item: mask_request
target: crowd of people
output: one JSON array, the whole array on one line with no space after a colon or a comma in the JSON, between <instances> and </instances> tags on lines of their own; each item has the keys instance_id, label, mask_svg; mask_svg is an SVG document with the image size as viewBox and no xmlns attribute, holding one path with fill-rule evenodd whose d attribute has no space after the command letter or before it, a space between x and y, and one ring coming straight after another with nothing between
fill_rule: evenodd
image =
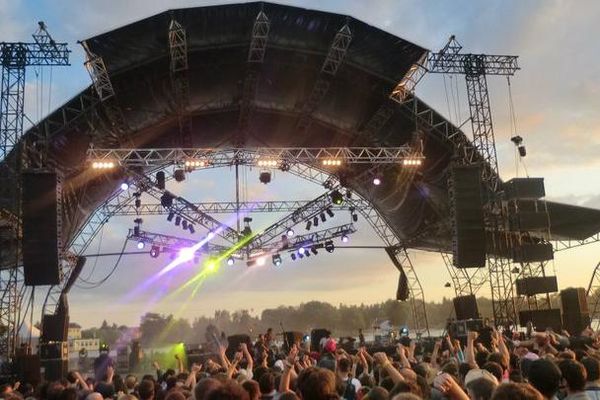
<instances>
[{"instance_id":1,"label":"crowd of people","mask_svg":"<svg viewBox=\"0 0 600 400\"><path fill-rule=\"evenodd\" d=\"M220 345L217 356L187 365L177 356L177 368L164 371L155 363L156 373L142 376L116 374L110 362L98 369L94 377L85 377L78 372L70 371L64 380L39 384L36 388L28 383L0 386L0 396L7 400L35 399L40 400L101 400L105 399L128 400L334 400L402 400L425 399L473 400L561 400L600 400L600 336L589 329L572 338L565 332L557 334L550 331L535 333L526 338L508 337L492 329L485 339L476 332L470 332L461 340L447 336L434 342L431 348L418 341L406 339L391 348L369 351L361 339L356 350L349 352L339 347L334 339L328 338L320 343L320 351L312 352L302 344L285 344L286 352L275 346L272 331L260 336L254 345L241 344L235 353L227 357L226 346Z\"/></svg>"}]
</instances>

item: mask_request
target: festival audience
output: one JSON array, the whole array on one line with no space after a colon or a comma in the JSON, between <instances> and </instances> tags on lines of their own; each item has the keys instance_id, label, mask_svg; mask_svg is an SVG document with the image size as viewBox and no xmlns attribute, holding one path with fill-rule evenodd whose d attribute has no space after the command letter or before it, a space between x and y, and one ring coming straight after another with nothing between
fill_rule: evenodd
<instances>
[{"instance_id":1,"label":"festival audience","mask_svg":"<svg viewBox=\"0 0 600 400\"><path fill-rule=\"evenodd\" d=\"M163 371L155 362L156 376L146 374L139 380L133 373L122 377L115 373L110 360L103 358L94 372L96 379L87 378L75 371L69 372L64 381L40 383L36 388L28 382L0 386L0 398L8 400L230 400L401 400L405 399L460 400L600 400L600 350L598 336L588 329L579 338L551 332L532 333L525 341L493 330L484 333L470 332L461 341L447 337L432 343L402 340L392 351L371 353L365 346L344 350L330 337L318 345L320 352L311 352L301 344L294 344L286 354L279 350L272 330L260 336L250 351L244 343L230 359L226 354L226 340L218 339L218 356L208 359L201 365L193 364L186 367L182 358L176 357L176 368Z\"/></svg>"}]
</instances>

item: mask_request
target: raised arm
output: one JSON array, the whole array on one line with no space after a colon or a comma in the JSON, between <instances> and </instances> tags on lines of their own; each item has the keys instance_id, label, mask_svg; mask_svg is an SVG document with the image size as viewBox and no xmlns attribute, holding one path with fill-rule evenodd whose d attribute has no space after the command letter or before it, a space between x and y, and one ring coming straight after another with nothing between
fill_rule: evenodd
<instances>
[{"instance_id":1,"label":"raised arm","mask_svg":"<svg viewBox=\"0 0 600 400\"><path fill-rule=\"evenodd\" d=\"M411 365L406 355L405 347L400 343L399 342L396 349L400 359L400 362L403 368L411 368Z\"/></svg>"},{"instance_id":2,"label":"raised arm","mask_svg":"<svg viewBox=\"0 0 600 400\"><path fill-rule=\"evenodd\" d=\"M179 354L175 354L175 358L177 362L177 366L178 370L179 373L183 373L185 371L182 358L181 357Z\"/></svg>"},{"instance_id":3,"label":"raised arm","mask_svg":"<svg viewBox=\"0 0 600 400\"><path fill-rule=\"evenodd\" d=\"M290 391L290 382L291 378L294 373L294 364L296 363L296 359L298 354L298 350L296 346L297 345L293 345L289 352L288 356L284 361L284 370L280 380L279 393L285 393Z\"/></svg>"},{"instance_id":4,"label":"raised arm","mask_svg":"<svg viewBox=\"0 0 600 400\"><path fill-rule=\"evenodd\" d=\"M474 343L478 336L478 333L473 331L469 331L468 333L467 340L467 345L465 359L466 363L467 363L473 368L478 368L475 358Z\"/></svg>"},{"instance_id":5,"label":"raised arm","mask_svg":"<svg viewBox=\"0 0 600 400\"><path fill-rule=\"evenodd\" d=\"M185 383L184 386L193 390L196 385L197 377L197 373L200 372L202 366L197 364L193 363L191 367L191 370Z\"/></svg>"},{"instance_id":6,"label":"raised arm","mask_svg":"<svg viewBox=\"0 0 600 400\"><path fill-rule=\"evenodd\" d=\"M505 365L509 366L510 364L510 352L507 346L506 345L504 336L499 332L495 329L493 330L495 337L496 335L496 340L498 344L498 349L503 358Z\"/></svg>"},{"instance_id":7,"label":"raised arm","mask_svg":"<svg viewBox=\"0 0 600 400\"><path fill-rule=\"evenodd\" d=\"M386 354L382 352L378 352L373 355L375 361L380 364L382 369L384 369L395 384L404 381L404 377L400 373L391 363L388 358Z\"/></svg>"},{"instance_id":8,"label":"raised arm","mask_svg":"<svg viewBox=\"0 0 600 400\"><path fill-rule=\"evenodd\" d=\"M246 359L247 365L247 370L249 371L253 371L254 367L254 362L252 357L247 347L247 343L243 343L240 345L244 358Z\"/></svg>"},{"instance_id":9,"label":"raised arm","mask_svg":"<svg viewBox=\"0 0 600 400\"><path fill-rule=\"evenodd\" d=\"M439 369L439 366L437 361L438 357L439 349L440 351L442 341L440 340L436 340L434 346L431 357L431 364L435 369Z\"/></svg>"}]
</instances>

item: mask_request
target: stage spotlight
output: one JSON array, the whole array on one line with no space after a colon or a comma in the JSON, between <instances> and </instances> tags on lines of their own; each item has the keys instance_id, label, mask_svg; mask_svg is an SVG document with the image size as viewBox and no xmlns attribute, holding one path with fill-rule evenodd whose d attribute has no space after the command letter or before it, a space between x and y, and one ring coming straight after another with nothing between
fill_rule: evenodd
<instances>
[{"instance_id":1,"label":"stage spotlight","mask_svg":"<svg viewBox=\"0 0 600 400\"><path fill-rule=\"evenodd\" d=\"M182 169L176 169L173 174L173 176L176 181L177 182L181 182L185 180L185 171Z\"/></svg>"},{"instance_id":2,"label":"stage spotlight","mask_svg":"<svg viewBox=\"0 0 600 400\"><path fill-rule=\"evenodd\" d=\"M356 213L352 213L352 218L353 222L357 222L358 220L358 215Z\"/></svg>"},{"instance_id":3,"label":"stage spotlight","mask_svg":"<svg viewBox=\"0 0 600 400\"><path fill-rule=\"evenodd\" d=\"M164 171L158 171L156 174L156 185L158 189L163 190L164 190L166 186L165 183L166 182L165 173Z\"/></svg>"},{"instance_id":4,"label":"stage spotlight","mask_svg":"<svg viewBox=\"0 0 600 400\"><path fill-rule=\"evenodd\" d=\"M301 259L305 258L304 257L304 255L299 253L298 252L298 257Z\"/></svg>"},{"instance_id":5,"label":"stage spotlight","mask_svg":"<svg viewBox=\"0 0 600 400\"><path fill-rule=\"evenodd\" d=\"M187 230L188 226L188 221L184 219L183 219L181 223L181 226L183 230Z\"/></svg>"},{"instance_id":6,"label":"stage spotlight","mask_svg":"<svg viewBox=\"0 0 600 400\"><path fill-rule=\"evenodd\" d=\"M317 250L316 246L312 246L311 249L310 249L313 254L316 255L318 254L318 250Z\"/></svg>"},{"instance_id":7,"label":"stage spotlight","mask_svg":"<svg viewBox=\"0 0 600 400\"><path fill-rule=\"evenodd\" d=\"M135 202L134 205L135 203L135 208L138 208L138 210L141 206L141 200L140 198L136 198Z\"/></svg>"},{"instance_id":8,"label":"stage spotlight","mask_svg":"<svg viewBox=\"0 0 600 400\"><path fill-rule=\"evenodd\" d=\"M213 231L211 230L209 230L206 236L208 240L209 240L213 239L215 235Z\"/></svg>"},{"instance_id":9,"label":"stage spotlight","mask_svg":"<svg viewBox=\"0 0 600 400\"><path fill-rule=\"evenodd\" d=\"M189 247L191 248L182 248L179 252L179 257L182 262L185 262L190 261L194 259L195 253L194 248Z\"/></svg>"},{"instance_id":10,"label":"stage spotlight","mask_svg":"<svg viewBox=\"0 0 600 400\"><path fill-rule=\"evenodd\" d=\"M260 173L259 177L259 181L264 184L267 184L271 182L271 173L267 171L264 171Z\"/></svg>"},{"instance_id":11,"label":"stage spotlight","mask_svg":"<svg viewBox=\"0 0 600 400\"><path fill-rule=\"evenodd\" d=\"M295 253L291 253L290 258L291 256L292 261L295 261L296 259L296 255Z\"/></svg>"},{"instance_id":12,"label":"stage spotlight","mask_svg":"<svg viewBox=\"0 0 600 400\"><path fill-rule=\"evenodd\" d=\"M181 224L181 218L180 216L176 216L175 221L175 225L178 226Z\"/></svg>"},{"instance_id":13,"label":"stage spotlight","mask_svg":"<svg viewBox=\"0 0 600 400\"><path fill-rule=\"evenodd\" d=\"M168 192L166 192L160 197L161 205L165 208L170 208L173 204L173 202L174 196Z\"/></svg>"},{"instance_id":14,"label":"stage spotlight","mask_svg":"<svg viewBox=\"0 0 600 400\"><path fill-rule=\"evenodd\" d=\"M284 161L282 162L281 163L279 169L284 172L286 172L290 170L290 166L288 162Z\"/></svg>"},{"instance_id":15,"label":"stage spotlight","mask_svg":"<svg viewBox=\"0 0 600 400\"><path fill-rule=\"evenodd\" d=\"M171 211L171 213L170 211L167 217L167 221L170 222L172 221L175 216L175 213Z\"/></svg>"},{"instance_id":16,"label":"stage spotlight","mask_svg":"<svg viewBox=\"0 0 600 400\"><path fill-rule=\"evenodd\" d=\"M344 243L350 242L349 241L349 236L347 234L343 234L341 237L341 241Z\"/></svg>"},{"instance_id":17,"label":"stage spotlight","mask_svg":"<svg viewBox=\"0 0 600 400\"><path fill-rule=\"evenodd\" d=\"M326 221L326 217L324 212L321 212L320 217L322 222L325 222Z\"/></svg>"},{"instance_id":18,"label":"stage spotlight","mask_svg":"<svg viewBox=\"0 0 600 400\"><path fill-rule=\"evenodd\" d=\"M327 210L326 211L329 217L334 217L334 212L330 209L332 208L327 208Z\"/></svg>"},{"instance_id":19,"label":"stage spotlight","mask_svg":"<svg viewBox=\"0 0 600 400\"><path fill-rule=\"evenodd\" d=\"M92 164L92 168L95 169L111 169L115 167L116 165L116 163L111 161L108 162L104 161L99 161L97 162L93 162Z\"/></svg>"},{"instance_id":20,"label":"stage spotlight","mask_svg":"<svg viewBox=\"0 0 600 400\"><path fill-rule=\"evenodd\" d=\"M294 236L294 230L290 228L290 229L287 230L287 236L290 237Z\"/></svg>"},{"instance_id":21,"label":"stage spotlight","mask_svg":"<svg viewBox=\"0 0 600 400\"><path fill-rule=\"evenodd\" d=\"M256 259L256 264L259 266L264 266L266 262L266 257L262 256Z\"/></svg>"},{"instance_id":22,"label":"stage spotlight","mask_svg":"<svg viewBox=\"0 0 600 400\"><path fill-rule=\"evenodd\" d=\"M193 224L189 223L191 224L188 224L188 228L191 234L194 234L195 233L195 229Z\"/></svg>"},{"instance_id":23,"label":"stage spotlight","mask_svg":"<svg viewBox=\"0 0 600 400\"><path fill-rule=\"evenodd\" d=\"M337 205L341 205L343 202L343 195L337 190L333 190L335 191L331 192L330 196L332 203L336 204Z\"/></svg>"},{"instance_id":24,"label":"stage spotlight","mask_svg":"<svg viewBox=\"0 0 600 400\"><path fill-rule=\"evenodd\" d=\"M306 251L305 251L304 255L308 258L311 256L310 252Z\"/></svg>"},{"instance_id":25,"label":"stage spotlight","mask_svg":"<svg viewBox=\"0 0 600 400\"><path fill-rule=\"evenodd\" d=\"M450 288L452 286L450 282L446 282L444 286L446 288Z\"/></svg>"},{"instance_id":26,"label":"stage spotlight","mask_svg":"<svg viewBox=\"0 0 600 400\"><path fill-rule=\"evenodd\" d=\"M125 181L120 184L120 189L123 191L125 191L129 189L129 183L126 181Z\"/></svg>"},{"instance_id":27,"label":"stage spotlight","mask_svg":"<svg viewBox=\"0 0 600 400\"><path fill-rule=\"evenodd\" d=\"M282 264L282 259L280 255L278 254L276 254L272 256L272 261L274 265L278 267L279 266Z\"/></svg>"},{"instance_id":28,"label":"stage spotlight","mask_svg":"<svg viewBox=\"0 0 600 400\"><path fill-rule=\"evenodd\" d=\"M335 246L332 240L326 240L324 244L325 250L330 253L334 252Z\"/></svg>"},{"instance_id":29,"label":"stage spotlight","mask_svg":"<svg viewBox=\"0 0 600 400\"><path fill-rule=\"evenodd\" d=\"M160 254L160 248L157 246L152 246L150 252L150 256L153 258L157 258Z\"/></svg>"},{"instance_id":30,"label":"stage spotlight","mask_svg":"<svg viewBox=\"0 0 600 400\"><path fill-rule=\"evenodd\" d=\"M231 266L234 265L235 261L236 260L232 257L229 257L227 260L227 265Z\"/></svg>"},{"instance_id":31,"label":"stage spotlight","mask_svg":"<svg viewBox=\"0 0 600 400\"><path fill-rule=\"evenodd\" d=\"M381 183L381 179L379 177L375 177L373 180L373 184L376 186L379 186Z\"/></svg>"},{"instance_id":32,"label":"stage spotlight","mask_svg":"<svg viewBox=\"0 0 600 400\"><path fill-rule=\"evenodd\" d=\"M511 272L514 274L519 274L520 272L520 271L518 267L514 267Z\"/></svg>"},{"instance_id":33,"label":"stage spotlight","mask_svg":"<svg viewBox=\"0 0 600 400\"><path fill-rule=\"evenodd\" d=\"M304 255L306 251L306 250L304 247L300 247L298 250L298 252L300 255Z\"/></svg>"},{"instance_id":34,"label":"stage spotlight","mask_svg":"<svg viewBox=\"0 0 600 400\"><path fill-rule=\"evenodd\" d=\"M138 249L141 250L145 247L145 243L142 241L138 241L137 246Z\"/></svg>"},{"instance_id":35,"label":"stage spotlight","mask_svg":"<svg viewBox=\"0 0 600 400\"><path fill-rule=\"evenodd\" d=\"M312 225L312 221L308 220L306 226L306 230L310 230Z\"/></svg>"},{"instance_id":36,"label":"stage spotlight","mask_svg":"<svg viewBox=\"0 0 600 400\"><path fill-rule=\"evenodd\" d=\"M319 224L319 219L316 215L313 219L313 224L316 228Z\"/></svg>"}]
</instances>

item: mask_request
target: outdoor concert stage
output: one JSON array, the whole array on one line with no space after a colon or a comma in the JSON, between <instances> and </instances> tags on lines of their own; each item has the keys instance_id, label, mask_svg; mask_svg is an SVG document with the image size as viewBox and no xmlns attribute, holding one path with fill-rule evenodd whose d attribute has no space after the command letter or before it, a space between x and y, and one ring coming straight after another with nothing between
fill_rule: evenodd
<instances>
[{"instance_id":1,"label":"outdoor concert stage","mask_svg":"<svg viewBox=\"0 0 600 400\"><path fill-rule=\"evenodd\" d=\"M504 56L468 55L450 41L442 56L348 16L268 3L251 3L171 10L82 41L93 83L28 131L3 161L1 173L11 185L3 188L0 255L4 278L12 270L13 287L3 282L3 291L23 288L21 253L29 239L24 233L21 243L19 227L28 216L19 217L20 202L16 188L23 184L13 165L38 173L56 171L59 177L58 241L61 263L60 281L50 288L44 313L51 315L65 308L59 306L83 266L77 260L110 217L135 204L136 193L146 192L162 203L162 212L180 217L195 226L197 241L212 232L217 250L235 248L235 256L250 261L254 253L266 249L270 255L297 251L301 243L272 247L292 227L306 223L332 207L352 209L370 222L400 272L398 298L412 302L416 330L427 332L423 303L426 293L419 282L406 249L417 249L445 253L457 297L470 295L473 275L480 274L496 296L499 323L516 322L512 279L544 276L544 260L516 260L520 246L554 245L554 252L599 239L600 211L542 200L544 196L503 198L505 186L499 181L491 120L471 119L472 130L479 132L476 142L412 93L421 72L444 73L436 69L444 65L448 73L463 74L475 92L471 114L475 118L480 109L490 110L481 93L487 94L486 76L502 74ZM323 185L325 196L315 203L303 204L266 234L247 237L186 200L166 195L164 186L157 184L155 173L163 171L170 180L176 168L188 174L223 166L253 166L261 170L277 169ZM454 195L460 188L448 189L454 166L476 166L476 183L466 189L482 193L479 209L483 255L492 268L469 268L468 281L447 256L457 252L457 234L465 223L457 216ZM520 199L547 217L548 224L530 229L508 227L509 212L517 213ZM18 302L3 302L2 324L15 328ZM331 198L334 191L344 194L343 207ZM114 163L106 171L92 167L94 163ZM375 196L371 194L374 177L382 179ZM321 245L332 238L324 235L311 243ZM515 264L523 271L521 276L510 277ZM516 56L511 67L509 74L516 72ZM273 160L273 165L259 165L262 160ZM125 178L131 187L119 189ZM23 152L20 165L17 149Z\"/></svg>"}]
</instances>

